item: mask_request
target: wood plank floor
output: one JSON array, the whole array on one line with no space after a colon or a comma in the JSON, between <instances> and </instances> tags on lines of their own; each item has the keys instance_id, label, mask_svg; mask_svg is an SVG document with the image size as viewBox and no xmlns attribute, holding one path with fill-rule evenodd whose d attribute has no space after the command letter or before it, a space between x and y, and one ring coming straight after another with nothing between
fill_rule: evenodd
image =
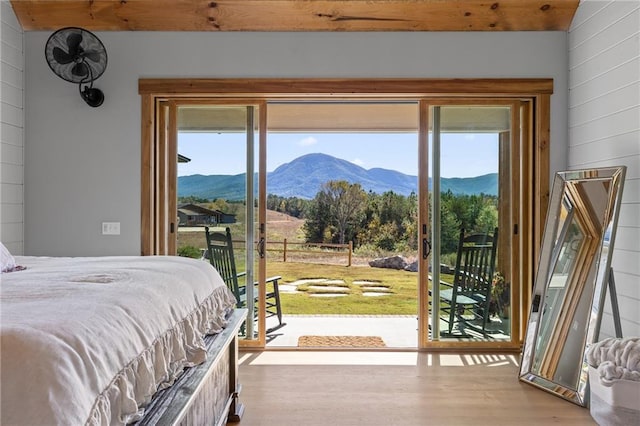
<instances>
[{"instance_id":1,"label":"wood plank floor","mask_svg":"<svg viewBox=\"0 0 640 426\"><path fill-rule=\"evenodd\" d=\"M239 426L264 425L336 426L349 425L385 426L390 425L463 425L467 426L490 425L596 425L587 408L583 408L517 380L519 357L511 355L478 355L430 354L413 352L289 351L267 351L262 353L240 352L240 375L242 389L240 400L245 404L245 412Z\"/></svg>"}]
</instances>

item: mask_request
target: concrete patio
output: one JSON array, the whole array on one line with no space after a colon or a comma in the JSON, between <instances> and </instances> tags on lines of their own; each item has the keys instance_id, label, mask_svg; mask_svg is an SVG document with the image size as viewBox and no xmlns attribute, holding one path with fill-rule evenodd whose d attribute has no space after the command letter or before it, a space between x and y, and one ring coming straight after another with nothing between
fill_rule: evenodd
<instances>
[{"instance_id":1,"label":"concrete patio","mask_svg":"<svg viewBox=\"0 0 640 426\"><path fill-rule=\"evenodd\" d=\"M267 335L267 348L298 348L298 337L306 335L341 336L380 336L385 343L387 348L408 349L418 348L418 323L417 316L409 315L391 315L387 316L379 315L284 315L283 320L286 325ZM502 322L494 321L491 325L494 330L501 328L508 328L506 321L502 319ZM493 340L508 338L504 333L495 333L490 335ZM267 327L277 324L271 322L275 318L268 318Z\"/></svg>"},{"instance_id":2,"label":"concrete patio","mask_svg":"<svg viewBox=\"0 0 640 426\"><path fill-rule=\"evenodd\" d=\"M388 348L416 348L418 340L417 329L418 324L416 316L342 315L285 315L283 318L286 325L267 336L267 348L282 347L298 347L298 337L305 335L348 336L378 336L382 338Z\"/></svg>"}]
</instances>

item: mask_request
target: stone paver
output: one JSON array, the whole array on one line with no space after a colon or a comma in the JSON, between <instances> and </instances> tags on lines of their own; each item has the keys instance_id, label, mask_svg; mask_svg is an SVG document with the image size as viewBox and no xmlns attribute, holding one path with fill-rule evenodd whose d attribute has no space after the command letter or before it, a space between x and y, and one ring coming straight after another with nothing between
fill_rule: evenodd
<instances>
[{"instance_id":1,"label":"stone paver","mask_svg":"<svg viewBox=\"0 0 640 426\"><path fill-rule=\"evenodd\" d=\"M298 286L305 284L312 284L308 286L309 294L312 297L340 297L352 292L345 284L344 280L336 279L316 278L314 279L304 279L285 284L280 284L279 288L282 293L294 294L297 293L306 293L297 290ZM388 287L380 285L380 281L359 280L352 283L355 285L360 286L363 291L362 295L368 297L384 296L393 293ZM313 293L314 291L319 293Z\"/></svg>"}]
</instances>

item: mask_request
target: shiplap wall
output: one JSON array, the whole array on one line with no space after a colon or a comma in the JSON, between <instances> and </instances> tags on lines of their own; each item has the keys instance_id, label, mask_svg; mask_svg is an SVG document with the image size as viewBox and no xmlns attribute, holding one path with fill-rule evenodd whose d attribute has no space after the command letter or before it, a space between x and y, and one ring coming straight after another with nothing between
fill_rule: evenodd
<instances>
[{"instance_id":1,"label":"shiplap wall","mask_svg":"<svg viewBox=\"0 0 640 426\"><path fill-rule=\"evenodd\" d=\"M0 239L13 254L23 254L23 204L24 160L23 137L24 125L23 96L23 75L24 65L23 42L23 32L8 1L2 0L0 4L0 25L1 29L0 58L0 174Z\"/></svg>"},{"instance_id":2,"label":"shiplap wall","mask_svg":"<svg viewBox=\"0 0 640 426\"><path fill-rule=\"evenodd\" d=\"M568 164L570 169L627 165L627 172L612 261L624 336L640 336L640 1L600 1L590 0L581 2L573 21L569 34L569 131ZM614 335L610 304L608 299L601 337L609 337Z\"/></svg>"}]
</instances>

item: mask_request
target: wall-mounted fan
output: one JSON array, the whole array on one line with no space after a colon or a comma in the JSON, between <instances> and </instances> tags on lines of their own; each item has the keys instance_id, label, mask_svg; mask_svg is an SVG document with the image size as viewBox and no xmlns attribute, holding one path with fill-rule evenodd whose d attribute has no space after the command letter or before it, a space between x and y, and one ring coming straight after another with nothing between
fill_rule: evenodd
<instances>
[{"instance_id":1,"label":"wall-mounted fan","mask_svg":"<svg viewBox=\"0 0 640 426\"><path fill-rule=\"evenodd\" d=\"M65 80L79 85L80 94L87 104L93 107L99 107L104 102L104 95L101 90L93 87L93 82L104 73L107 63L107 54L104 45L94 34L84 29L75 27L67 27L58 30L51 35L47 41L45 49L46 60L54 73Z\"/></svg>"}]
</instances>

